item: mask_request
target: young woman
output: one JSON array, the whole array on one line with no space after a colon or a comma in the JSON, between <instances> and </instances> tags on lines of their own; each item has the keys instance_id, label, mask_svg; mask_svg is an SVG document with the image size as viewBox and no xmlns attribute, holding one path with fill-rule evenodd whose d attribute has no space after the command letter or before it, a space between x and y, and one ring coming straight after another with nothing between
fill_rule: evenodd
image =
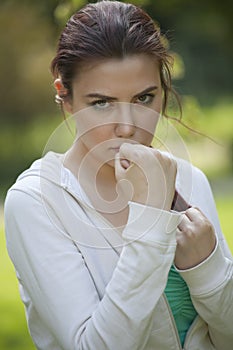
<instances>
[{"instance_id":1,"label":"young woman","mask_svg":"<svg viewBox=\"0 0 233 350\"><path fill-rule=\"evenodd\" d=\"M64 154L49 152L21 175L8 193L5 205L5 222L8 250L15 267L20 285L21 297L25 305L30 333L37 348L44 350L72 349L97 350L179 350L231 350L233 341L233 266L232 257L221 232L211 191L206 178L201 171L183 161L151 147L153 137L160 113L166 116L168 96L172 91L170 77L169 55L162 43L159 29L147 14L134 5L108 1L103 1L95 4L89 4L75 14L68 22L60 38L57 54L52 63L58 100L64 110L74 116L77 129L77 137L71 148Z\"/></svg>"}]
</instances>

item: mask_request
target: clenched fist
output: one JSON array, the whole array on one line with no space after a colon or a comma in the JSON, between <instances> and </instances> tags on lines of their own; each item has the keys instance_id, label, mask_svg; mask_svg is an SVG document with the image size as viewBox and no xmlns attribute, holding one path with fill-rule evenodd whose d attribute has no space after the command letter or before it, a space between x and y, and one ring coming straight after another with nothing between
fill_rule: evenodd
<instances>
[{"instance_id":1,"label":"clenched fist","mask_svg":"<svg viewBox=\"0 0 233 350\"><path fill-rule=\"evenodd\" d=\"M127 184L132 190L132 201L147 205L166 210L170 210L174 195L175 189L175 184L177 168L176 161L171 157L152 148L139 144L135 144L124 143L121 146L115 160L115 174L119 186L125 187L125 191L127 192Z\"/></svg>"},{"instance_id":2,"label":"clenched fist","mask_svg":"<svg viewBox=\"0 0 233 350\"><path fill-rule=\"evenodd\" d=\"M216 239L214 229L212 225L203 213L197 208L191 207L185 213L181 222L178 227L177 234L177 247L175 257L175 264L178 269L183 270L194 267L199 264L207 258L213 251L215 247L216 243Z\"/></svg>"}]
</instances>

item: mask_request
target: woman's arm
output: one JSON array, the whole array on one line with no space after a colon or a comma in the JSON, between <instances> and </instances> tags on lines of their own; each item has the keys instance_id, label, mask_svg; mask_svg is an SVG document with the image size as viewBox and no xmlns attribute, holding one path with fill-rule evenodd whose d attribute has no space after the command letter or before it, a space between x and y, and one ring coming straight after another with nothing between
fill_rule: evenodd
<instances>
[{"instance_id":1,"label":"woman's arm","mask_svg":"<svg viewBox=\"0 0 233 350\"><path fill-rule=\"evenodd\" d=\"M233 265L232 260L224 256L221 248L218 242L214 252L203 262L197 266L191 269L183 271L179 271L189 287L192 300L195 307L199 315L205 320L209 327L210 337L216 349L221 350L232 350L233 334L232 326L233 314Z\"/></svg>"},{"instance_id":2,"label":"woman's arm","mask_svg":"<svg viewBox=\"0 0 233 350\"><path fill-rule=\"evenodd\" d=\"M41 321L53 336L60 348L69 350L74 349L102 349L117 350L121 348L132 350L143 348L150 334L154 309L165 287L169 270L174 258L176 242L175 233L179 219L179 215L163 212L157 209L131 203L130 208L129 222L123 234L125 245L111 279L107 285L104 297L100 300L93 278L90 274L82 255L69 237L56 213L51 221L52 207L49 213L35 188L39 188L38 184L32 184L32 189L26 193L21 190L13 189L8 194L5 206L5 219L8 251L19 275L23 285L31 299ZM29 327L30 325L30 309L29 314ZM44 336L39 334L39 338Z\"/></svg>"},{"instance_id":3,"label":"woman's arm","mask_svg":"<svg viewBox=\"0 0 233 350\"><path fill-rule=\"evenodd\" d=\"M203 240L206 239L209 230L211 225L215 233L217 239L217 243L213 252L203 261L189 269L179 271L189 287L193 303L200 316L208 323L209 327L210 336L216 349L229 350L232 348L233 338L232 319L233 321L233 263L231 254L221 231L218 218L212 193L208 182L205 176L200 170L194 169L193 184L193 191L191 200L193 205L197 206L208 218L210 224L206 225L206 220L200 221L201 227L197 226L193 228L192 246L194 246L194 241L199 239L199 246L203 249ZM208 239L212 241L211 234ZM195 220L191 223L195 226ZM208 242L204 243L207 247Z\"/></svg>"}]
</instances>

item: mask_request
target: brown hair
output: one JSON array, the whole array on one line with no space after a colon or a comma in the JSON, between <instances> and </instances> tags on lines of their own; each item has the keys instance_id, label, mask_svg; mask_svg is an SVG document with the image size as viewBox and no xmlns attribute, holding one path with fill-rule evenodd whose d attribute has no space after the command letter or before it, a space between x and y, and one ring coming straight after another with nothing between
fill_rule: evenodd
<instances>
[{"instance_id":1,"label":"brown hair","mask_svg":"<svg viewBox=\"0 0 233 350\"><path fill-rule=\"evenodd\" d=\"M175 96L181 113L180 101L172 87L170 67L171 67L171 58L163 42L159 26L153 21L149 15L140 8L132 4L128 4L117 1L104 1L88 4L73 15L67 23L60 37L58 46L57 53L51 64L51 70L55 78L60 76L64 86L68 92L68 96L72 96L72 82L79 66L87 61L106 58L123 58L130 55L143 53L155 57L159 63L160 75L164 96L162 112L165 116L168 103L168 98L171 93Z\"/></svg>"}]
</instances>

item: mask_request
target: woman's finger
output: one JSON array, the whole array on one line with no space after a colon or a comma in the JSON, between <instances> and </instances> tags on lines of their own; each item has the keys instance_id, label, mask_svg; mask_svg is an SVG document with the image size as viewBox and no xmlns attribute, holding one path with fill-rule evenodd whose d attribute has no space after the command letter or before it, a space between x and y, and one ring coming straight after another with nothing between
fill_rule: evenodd
<instances>
[{"instance_id":1,"label":"woman's finger","mask_svg":"<svg viewBox=\"0 0 233 350\"><path fill-rule=\"evenodd\" d=\"M196 222L200 220L202 218L206 218L204 214L201 211L201 210L195 207L190 207L187 211L186 209L186 213L185 213L187 217L188 217L191 222Z\"/></svg>"},{"instance_id":2,"label":"woman's finger","mask_svg":"<svg viewBox=\"0 0 233 350\"><path fill-rule=\"evenodd\" d=\"M185 231L190 224L191 222L189 218L186 214L186 212L185 212L179 225L178 224L178 229L181 231Z\"/></svg>"}]
</instances>

